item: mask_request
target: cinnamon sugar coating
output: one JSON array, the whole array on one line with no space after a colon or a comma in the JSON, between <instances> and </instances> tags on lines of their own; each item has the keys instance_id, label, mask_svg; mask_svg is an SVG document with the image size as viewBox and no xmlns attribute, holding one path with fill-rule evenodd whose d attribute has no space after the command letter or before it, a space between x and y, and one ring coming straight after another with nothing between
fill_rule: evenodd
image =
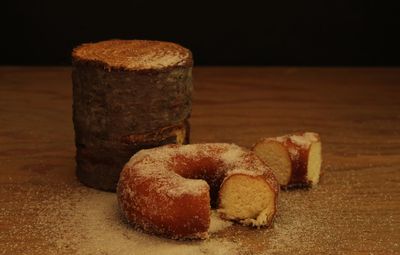
<instances>
[{"instance_id":1,"label":"cinnamon sugar coating","mask_svg":"<svg viewBox=\"0 0 400 255\"><path fill-rule=\"evenodd\" d=\"M109 70L140 71L162 70L174 67L190 67L193 65L192 54L189 50L175 43L158 41L138 40L110 40L94 43L87 43L77 47L72 52L73 62L79 62L83 63L88 62L100 65Z\"/></svg>"}]
</instances>

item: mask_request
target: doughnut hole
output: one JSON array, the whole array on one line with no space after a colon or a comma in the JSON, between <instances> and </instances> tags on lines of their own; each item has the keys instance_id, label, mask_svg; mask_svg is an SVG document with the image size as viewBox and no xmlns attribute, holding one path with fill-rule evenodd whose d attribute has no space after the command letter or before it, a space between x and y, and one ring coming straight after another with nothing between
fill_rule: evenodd
<instances>
[{"instance_id":1,"label":"doughnut hole","mask_svg":"<svg viewBox=\"0 0 400 255\"><path fill-rule=\"evenodd\" d=\"M275 213L275 203L276 199L275 194L268 184L265 181L262 176L248 176L241 174L233 174L227 178L222 185L219 196L220 196L218 213L224 218L241 222L242 224L256 226L258 227L268 225Z\"/></svg>"},{"instance_id":2,"label":"doughnut hole","mask_svg":"<svg viewBox=\"0 0 400 255\"><path fill-rule=\"evenodd\" d=\"M212 208L216 208L218 201L218 193L225 174L224 171L220 171L217 169L223 169L224 165L222 161L211 157L207 157L189 158L181 155L177 155L172 158L171 163L172 168L176 173L185 178L190 179L200 179L206 181L209 186L210 192L210 203Z\"/></svg>"},{"instance_id":3,"label":"doughnut hole","mask_svg":"<svg viewBox=\"0 0 400 255\"><path fill-rule=\"evenodd\" d=\"M308 157L307 170L307 178L311 183L313 185L317 184L319 181L321 165L322 160L321 153L322 147L320 142L316 142L311 144Z\"/></svg>"},{"instance_id":4,"label":"doughnut hole","mask_svg":"<svg viewBox=\"0 0 400 255\"><path fill-rule=\"evenodd\" d=\"M287 149L280 143L276 141L265 141L258 144L253 148L253 150L257 156L269 166L272 170L279 184L284 186L288 184L290 180L292 168L290 157Z\"/></svg>"}]
</instances>

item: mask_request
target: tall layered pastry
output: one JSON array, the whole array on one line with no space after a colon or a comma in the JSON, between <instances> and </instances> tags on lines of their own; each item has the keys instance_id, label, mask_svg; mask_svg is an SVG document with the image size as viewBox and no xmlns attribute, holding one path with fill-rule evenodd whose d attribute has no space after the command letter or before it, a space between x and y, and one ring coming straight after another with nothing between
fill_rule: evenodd
<instances>
[{"instance_id":1,"label":"tall layered pastry","mask_svg":"<svg viewBox=\"0 0 400 255\"><path fill-rule=\"evenodd\" d=\"M74 49L72 54L73 68L72 76L73 86L73 119L75 132L77 176L80 181L88 186L104 190L114 191L121 171L124 165L134 153L142 149L155 147L171 143L184 144L189 142L190 130L189 119L191 110L192 80L192 71L193 61L191 52L187 49L174 43L155 41L131 40L110 40L96 43L84 44Z\"/></svg>"}]
</instances>

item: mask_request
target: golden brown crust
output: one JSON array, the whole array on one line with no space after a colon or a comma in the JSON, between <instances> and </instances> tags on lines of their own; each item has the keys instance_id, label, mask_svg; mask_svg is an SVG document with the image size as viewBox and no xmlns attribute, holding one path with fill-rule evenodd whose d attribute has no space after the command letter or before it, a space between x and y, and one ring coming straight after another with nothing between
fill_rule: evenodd
<instances>
[{"instance_id":1,"label":"golden brown crust","mask_svg":"<svg viewBox=\"0 0 400 255\"><path fill-rule=\"evenodd\" d=\"M262 178L275 194L274 214L276 210L276 199L279 187L274 176L268 167L264 164L251 152L232 144L194 144L182 146L178 145L171 145L139 152L126 164L121 174L117 189L117 194L120 207L128 221L135 226L155 234L161 235L174 239L206 238L210 220L210 203L215 203L218 198L219 188L230 173L234 174L238 173ZM270 217L269 225L274 217Z\"/></svg>"},{"instance_id":2,"label":"golden brown crust","mask_svg":"<svg viewBox=\"0 0 400 255\"><path fill-rule=\"evenodd\" d=\"M204 239L208 237L207 231L210 223L209 212L210 202L208 194L208 190L205 189L201 196L197 194L188 194L174 198L174 203L168 203L165 196L158 194L153 185L154 180L149 179L145 180L136 175L133 168L131 172L126 170L121 173L121 177L124 181L119 183L117 187L118 201L122 212L127 220L135 227L140 228L147 232L158 234L173 239ZM129 194L134 186L135 193L143 194L154 193L146 199L137 199ZM157 210L162 208L162 214Z\"/></svg>"},{"instance_id":3,"label":"golden brown crust","mask_svg":"<svg viewBox=\"0 0 400 255\"><path fill-rule=\"evenodd\" d=\"M289 153L291 159L292 167L291 175L288 183L286 186L282 186L282 188L305 187L311 185L307 178L307 166L308 154L310 147L302 147L294 143L289 139L283 142L284 146L290 151L295 153Z\"/></svg>"},{"instance_id":4,"label":"golden brown crust","mask_svg":"<svg viewBox=\"0 0 400 255\"><path fill-rule=\"evenodd\" d=\"M312 185L311 181L307 178L309 151L310 153L311 144L314 142L320 142L320 138L319 134L315 133L307 132L299 132L288 136L283 143L288 149L292 164L292 172L290 180L287 186L282 188L308 187ZM312 141L310 140L306 143L296 142L296 140L291 138L299 136L302 137L306 135L306 134L310 134L313 136Z\"/></svg>"},{"instance_id":5,"label":"golden brown crust","mask_svg":"<svg viewBox=\"0 0 400 255\"><path fill-rule=\"evenodd\" d=\"M141 40L110 40L94 43L89 43L83 44L73 49L72 56L73 65L82 64L88 64L102 67L107 70L122 71L149 72L159 71L166 71L176 67L189 67L193 66L193 60L191 51L177 44L169 42Z\"/></svg>"}]
</instances>

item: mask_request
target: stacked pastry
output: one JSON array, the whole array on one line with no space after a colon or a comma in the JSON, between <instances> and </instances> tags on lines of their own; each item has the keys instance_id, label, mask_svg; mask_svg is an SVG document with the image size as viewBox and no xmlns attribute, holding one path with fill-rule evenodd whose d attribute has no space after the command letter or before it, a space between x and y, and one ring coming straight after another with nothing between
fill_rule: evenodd
<instances>
[{"instance_id":1,"label":"stacked pastry","mask_svg":"<svg viewBox=\"0 0 400 255\"><path fill-rule=\"evenodd\" d=\"M189 125L188 120L191 110L192 78L192 55L189 50L173 43L153 41L129 40L111 40L97 43L83 44L73 50L73 117L77 152L76 156L77 166L77 176L85 185L105 190L115 190L121 169L133 154L142 149L149 148L171 143L185 144L189 139Z\"/></svg>"}]
</instances>

